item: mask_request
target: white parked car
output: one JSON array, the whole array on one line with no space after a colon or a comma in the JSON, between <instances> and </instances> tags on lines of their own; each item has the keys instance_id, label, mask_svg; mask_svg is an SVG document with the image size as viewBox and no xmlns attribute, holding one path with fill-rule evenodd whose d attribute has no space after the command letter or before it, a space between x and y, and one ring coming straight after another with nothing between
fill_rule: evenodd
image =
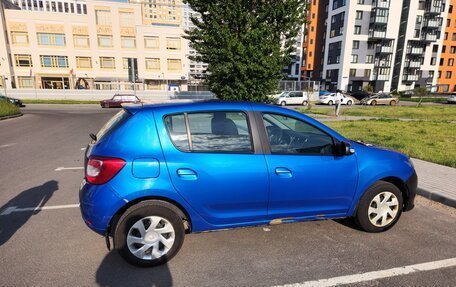
<instances>
[{"instance_id":1,"label":"white parked car","mask_svg":"<svg viewBox=\"0 0 456 287\"><path fill-rule=\"evenodd\" d=\"M332 94L321 95L319 98L320 105L321 104L330 105L334 105L336 102L335 97L335 93L330 93ZM344 105L351 105L354 103L354 99L348 96L344 95L342 95L342 99L341 104Z\"/></svg>"},{"instance_id":2,"label":"white parked car","mask_svg":"<svg viewBox=\"0 0 456 287\"><path fill-rule=\"evenodd\" d=\"M283 92L279 95L275 97L275 103L282 106L291 105L301 105L305 106L308 105L309 100L306 92L298 91L291 91L289 92Z\"/></svg>"},{"instance_id":3,"label":"white parked car","mask_svg":"<svg viewBox=\"0 0 456 287\"><path fill-rule=\"evenodd\" d=\"M450 104L456 104L456 93L449 95L447 99L447 103Z\"/></svg>"}]
</instances>

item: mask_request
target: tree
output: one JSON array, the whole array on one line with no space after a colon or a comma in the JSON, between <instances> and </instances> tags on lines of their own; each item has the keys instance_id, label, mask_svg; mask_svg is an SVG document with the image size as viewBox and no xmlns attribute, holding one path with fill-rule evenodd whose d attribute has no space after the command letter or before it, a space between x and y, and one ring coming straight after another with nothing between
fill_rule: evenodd
<instances>
[{"instance_id":1,"label":"tree","mask_svg":"<svg viewBox=\"0 0 456 287\"><path fill-rule=\"evenodd\" d=\"M243 100L259 102L267 102L270 94L276 92L280 80L284 78L283 68L291 62L291 53L296 42L295 38L305 21L307 7L306 0L223 0L183 0L201 15L190 19L197 28L186 31L186 37L190 42L190 46L196 50L198 54L189 58L196 61L208 63L207 73L204 80L211 90L222 100Z\"/></svg>"},{"instance_id":2,"label":"tree","mask_svg":"<svg viewBox=\"0 0 456 287\"><path fill-rule=\"evenodd\" d=\"M371 85L368 85L364 87L363 90L365 92L369 93L373 93L374 89L375 88Z\"/></svg>"},{"instance_id":3,"label":"tree","mask_svg":"<svg viewBox=\"0 0 456 287\"><path fill-rule=\"evenodd\" d=\"M419 102L417 104L418 107L421 106L423 97L427 96L428 92L426 87L418 87L414 89L414 95L418 97L419 98Z\"/></svg>"}]
</instances>

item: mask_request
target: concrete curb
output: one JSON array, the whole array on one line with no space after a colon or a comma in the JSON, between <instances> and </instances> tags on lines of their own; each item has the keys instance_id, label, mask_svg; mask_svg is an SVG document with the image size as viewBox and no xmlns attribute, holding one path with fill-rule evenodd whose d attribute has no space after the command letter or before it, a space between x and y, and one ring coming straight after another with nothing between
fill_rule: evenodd
<instances>
[{"instance_id":1,"label":"concrete curb","mask_svg":"<svg viewBox=\"0 0 456 287\"><path fill-rule=\"evenodd\" d=\"M430 200L438 202L448 206L456 208L456 200L451 198L446 197L441 194L440 194L426 190L423 189L418 187L417 192L417 194L426 198Z\"/></svg>"},{"instance_id":2,"label":"concrete curb","mask_svg":"<svg viewBox=\"0 0 456 287\"><path fill-rule=\"evenodd\" d=\"M8 116L0 117L0 121L3 120L4 120L20 117L24 115L21 113L19 114Z\"/></svg>"}]
</instances>

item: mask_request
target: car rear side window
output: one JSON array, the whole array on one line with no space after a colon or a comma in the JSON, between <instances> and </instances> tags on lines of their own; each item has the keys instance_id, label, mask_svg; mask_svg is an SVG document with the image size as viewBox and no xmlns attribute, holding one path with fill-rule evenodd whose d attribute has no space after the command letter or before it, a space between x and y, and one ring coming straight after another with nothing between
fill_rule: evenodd
<instances>
[{"instance_id":1,"label":"car rear side window","mask_svg":"<svg viewBox=\"0 0 456 287\"><path fill-rule=\"evenodd\" d=\"M215 112L193 113L167 116L164 120L171 138L175 146L179 149L184 151L203 152L251 153L253 150L251 136L246 113L240 112L232 112L219 111ZM178 132L174 126L176 120L180 122ZM188 121L188 126L185 122ZM190 135L190 142L188 136Z\"/></svg>"}]
</instances>

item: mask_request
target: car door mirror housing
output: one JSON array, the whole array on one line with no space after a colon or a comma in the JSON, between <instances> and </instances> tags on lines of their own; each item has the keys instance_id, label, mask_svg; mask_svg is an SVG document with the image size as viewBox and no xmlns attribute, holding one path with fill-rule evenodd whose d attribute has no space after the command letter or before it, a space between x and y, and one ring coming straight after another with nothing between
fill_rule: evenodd
<instances>
[{"instance_id":1,"label":"car door mirror housing","mask_svg":"<svg viewBox=\"0 0 456 287\"><path fill-rule=\"evenodd\" d=\"M355 151L354 150L349 143L348 143L344 141L340 141L335 144L335 155L340 156L352 155Z\"/></svg>"}]
</instances>

